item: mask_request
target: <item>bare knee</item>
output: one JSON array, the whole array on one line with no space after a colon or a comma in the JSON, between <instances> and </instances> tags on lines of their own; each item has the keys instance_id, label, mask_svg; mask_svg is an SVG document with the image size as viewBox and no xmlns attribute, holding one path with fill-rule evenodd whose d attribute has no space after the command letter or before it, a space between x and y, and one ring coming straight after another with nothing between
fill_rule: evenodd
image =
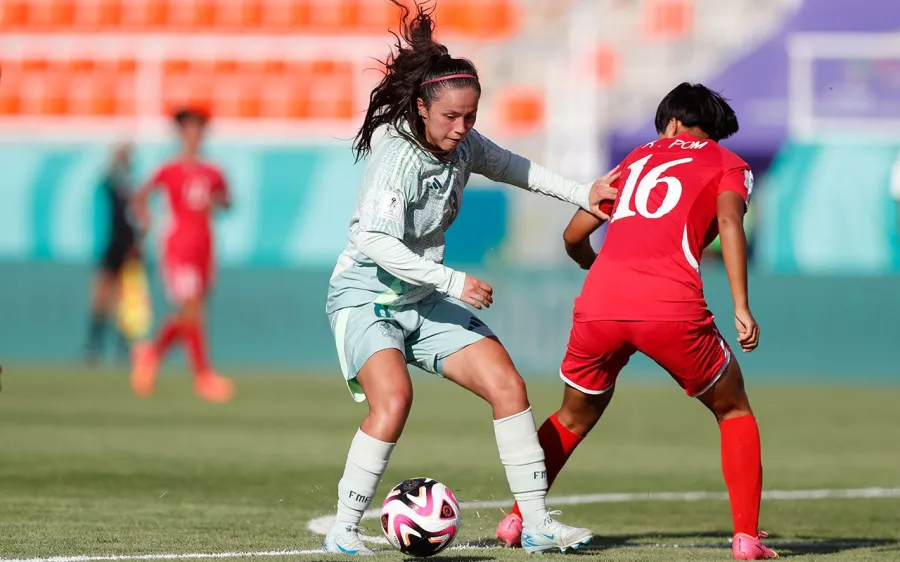
<instances>
[{"instance_id":1,"label":"bare knee","mask_svg":"<svg viewBox=\"0 0 900 562\"><path fill-rule=\"evenodd\" d=\"M494 338L485 338L447 357L443 366L443 373L445 377L477 395L489 403L493 411L494 419L502 419L525 411L529 406L525 384L504 347Z\"/></svg>"},{"instance_id":2,"label":"bare knee","mask_svg":"<svg viewBox=\"0 0 900 562\"><path fill-rule=\"evenodd\" d=\"M403 430L410 411L413 399L412 385L403 355L397 349L386 349L378 352L368 359L356 377L368 399L369 412L360 428L370 436L385 442L397 442Z\"/></svg>"},{"instance_id":3,"label":"bare knee","mask_svg":"<svg viewBox=\"0 0 900 562\"><path fill-rule=\"evenodd\" d=\"M588 394L567 385L565 388L562 406L557 413L557 418L561 425L573 433L582 437L586 436L599 420L612 398L614 391L614 387L601 394Z\"/></svg>"},{"instance_id":4,"label":"bare knee","mask_svg":"<svg viewBox=\"0 0 900 562\"><path fill-rule=\"evenodd\" d=\"M486 376L480 394L491 405L494 415L494 419L499 419L520 413L529 407L525 382L517 371L510 366L510 368L501 370L490 376Z\"/></svg>"},{"instance_id":5,"label":"bare knee","mask_svg":"<svg viewBox=\"0 0 900 562\"><path fill-rule=\"evenodd\" d=\"M724 420L753 414L745 388L741 370L736 360L732 357L722 376L705 392L697 397L714 415L719 424Z\"/></svg>"},{"instance_id":6,"label":"bare knee","mask_svg":"<svg viewBox=\"0 0 900 562\"><path fill-rule=\"evenodd\" d=\"M411 388L407 391L400 391L388 397L380 399L377 403L370 401L369 413L363 423L362 428L368 434L380 440L387 442L397 442L404 428L410 412L413 398Z\"/></svg>"}]
</instances>

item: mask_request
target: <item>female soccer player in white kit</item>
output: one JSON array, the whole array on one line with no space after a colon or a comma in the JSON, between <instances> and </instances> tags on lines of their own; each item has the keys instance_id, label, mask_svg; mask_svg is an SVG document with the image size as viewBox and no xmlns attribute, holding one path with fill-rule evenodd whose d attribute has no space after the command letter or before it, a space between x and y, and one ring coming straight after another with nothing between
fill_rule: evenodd
<instances>
[{"instance_id":1,"label":"female soccer player in white kit","mask_svg":"<svg viewBox=\"0 0 900 562\"><path fill-rule=\"evenodd\" d=\"M545 466L523 380L492 331L459 301L480 309L492 304L492 288L481 280L443 265L445 231L458 215L464 186L472 173L569 202L598 214L600 199L614 199L610 176L586 186L566 179L497 146L473 129L481 90L475 66L467 60L451 58L445 47L432 40L433 24L428 12L419 6L414 17L403 7L402 34L406 47L398 39L397 52L388 59L385 77L371 93L369 108L354 145L358 159L369 155L351 224L348 243L339 258L330 282L326 309L336 341L340 365L354 400L369 402L369 411L352 442L343 476L338 485L337 517L323 544L327 553L372 555L360 539L358 525L374 494L411 409L412 387L407 363L455 382L486 400L492 407L496 440L509 485L523 513L522 545L527 552L574 549L591 541L591 530L567 526L553 519L545 504L547 485ZM384 125L382 138L373 145L373 134Z\"/></svg>"}]
</instances>

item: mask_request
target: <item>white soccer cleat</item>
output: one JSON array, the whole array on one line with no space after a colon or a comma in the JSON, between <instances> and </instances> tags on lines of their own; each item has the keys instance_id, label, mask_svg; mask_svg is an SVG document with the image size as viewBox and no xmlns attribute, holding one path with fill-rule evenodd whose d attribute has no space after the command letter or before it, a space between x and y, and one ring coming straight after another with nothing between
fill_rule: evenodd
<instances>
[{"instance_id":1,"label":"white soccer cleat","mask_svg":"<svg viewBox=\"0 0 900 562\"><path fill-rule=\"evenodd\" d=\"M372 550L365 546L360 536L360 531L358 526L349 525L345 527L333 527L324 540L323 549L325 553L361 556L371 556L375 554Z\"/></svg>"},{"instance_id":2,"label":"white soccer cleat","mask_svg":"<svg viewBox=\"0 0 900 562\"><path fill-rule=\"evenodd\" d=\"M560 513L559 511L550 511L540 524L535 526L523 525L521 537L521 543L524 550L529 554L557 550L564 553L570 550L576 550L590 543L594 534L588 529L569 526L553 519L552 515Z\"/></svg>"}]
</instances>

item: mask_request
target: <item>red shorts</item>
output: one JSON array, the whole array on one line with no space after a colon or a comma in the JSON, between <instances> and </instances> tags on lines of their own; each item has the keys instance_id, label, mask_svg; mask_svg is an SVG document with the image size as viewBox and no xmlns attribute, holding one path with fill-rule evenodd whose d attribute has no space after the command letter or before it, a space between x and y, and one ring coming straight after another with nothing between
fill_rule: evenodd
<instances>
[{"instance_id":1,"label":"red shorts","mask_svg":"<svg viewBox=\"0 0 900 562\"><path fill-rule=\"evenodd\" d=\"M613 387L619 373L636 351L644 353L667 371L689 396L696 396L708 390L722 375L731 357L731 351L711 318L699 321L618 321L602 320L582 322L574 321L566 354L560 370L560 376L568 384L588 394L600 394Z\"/></svg>"},{"instance_id":2,"label":"red shorts","mask_svg":"<svg viewBox=\"0 0 900 562\"><path fill-rule=\"evenodd\" d=\"M166 246L163 257L162 266L163 281L168 298L174 303L181 304L191 300L204 298L212 284L214 268L211 248L203 245L180 245L170 241Z\"/></svg>"}]
</instances>

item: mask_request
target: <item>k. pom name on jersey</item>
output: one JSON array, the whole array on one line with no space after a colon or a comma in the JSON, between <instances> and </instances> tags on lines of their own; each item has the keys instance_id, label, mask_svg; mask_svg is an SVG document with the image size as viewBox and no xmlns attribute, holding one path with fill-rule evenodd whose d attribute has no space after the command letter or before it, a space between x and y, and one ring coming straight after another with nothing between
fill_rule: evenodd
<instances>
[{"instance_id":1,"label":"k. pom name on jersey","mask_svg":"<svg viewBox=\"0 0 900 562\"><path fill-rule=\"evenodd\" d=\"M668 144L667 148L680 148L684 150L695 150L705 148L709 141L702 141L690 140L676 139ZM661 140L657 140L646 143L642 148L654 148L664 141Z\"/></svg>"}]
</instances>

